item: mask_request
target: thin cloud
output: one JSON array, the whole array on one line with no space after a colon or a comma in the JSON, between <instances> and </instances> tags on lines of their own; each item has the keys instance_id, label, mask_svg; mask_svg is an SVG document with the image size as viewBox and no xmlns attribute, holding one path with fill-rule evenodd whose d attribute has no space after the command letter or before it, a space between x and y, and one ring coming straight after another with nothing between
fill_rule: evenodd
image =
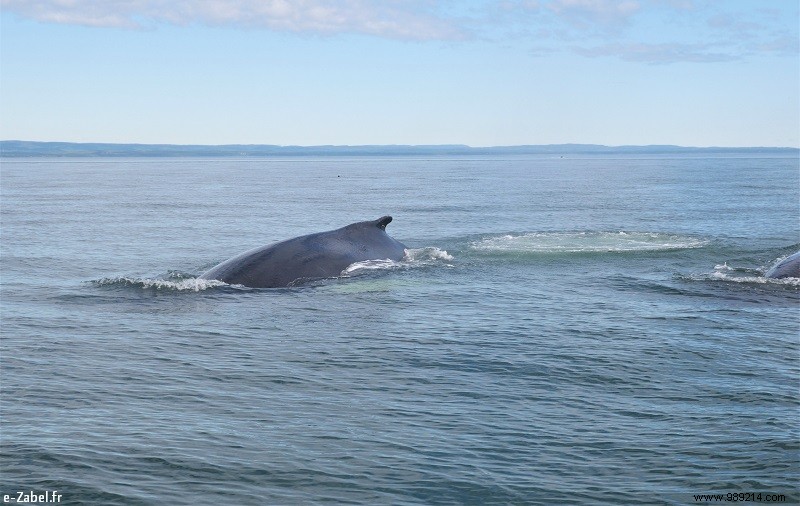
<instances>
[{"instance_id":1,"label":"thin cloud","mask_svg":"<svg viewBox=\"0 0 800 506\"><path fill-rule=\"evenodd\" d=\"M468 33L451 21L434 12L429 1L321 0L61 0L0 0L2 8L19 16L42 22L79 25L97 27L138 29L164 23L180 25L199 24L214 26L230 26L300 33L313 33L327 35L350 33L364 34L388 38L414 40L454 40L468 38Z\"/></svg>"},{"instance_id":2,"label":"thin cloud","mask_svg":"<svg viewBox=\"0 0 800 506\"><path fill-rule=\"evenodd\" d=\"M727 4L702 0L480 0L473 3L449 0L0 0L3 11L42 22L129 29L152 28L163 24L220 26L317 35L359 34L391 39L421 41L438 40L477 40L502 44L510 40L528 41L531 57L545 57L567 51L593 58L615 57L628 62L667 64L681 62L723 62L760 55L789 56L798 54L797 27L784 22L787 11L763 8L744 12Z\"/></svg>"},{"instance_id":3,"label":"thin cloud","mask_svg":"<svg viewBox=\"0 0 800 506\"><path fill-rule=\"evenodd\" d=\"M738 56L725 51L714 51L711 46L703 44L691 44L669 43L654 44L634 43L619 43L588 48L582 47L574 48L575 52L586 57L616 57L625 61L652 64L667 64L683 62L703 63L724 62L742 59Z\"/></svg>"},{"instance_id":4,"label":"thin cloud","mask_svg":"<svg viewBox=\"0 0 800 506\"><path fill-rule=\"evenodd\" d=\"M544 6L566 22L582 28L592 26L604 26L611 27L627 24L631 17L641 9L640 3L634 0L553 0Z\"/></svg>"},{"instance_id":5,"label":"thin cloud","mask_svg":"<svg viewBox=\"0 0 800 506\"><path fill-rule=\"evenodd\" d=\"M797 55L800 50L800 41L796 27L792 30L779 23L780 14L768 9L760 9L749 15L733 12L722 12L708 18L707 23L709 30L715 34L718 39L725 41L732 47L737 47L743 55L762 54L770 54L778 56L790 56Z\"/></svg>"},{"instance_id":6,"label":"thin cloud","mask_svg":"<svg viewBox=\"0 0 800 506\"><path fill-rule=\"evenodd\" d=\"M781 56L795 56L800 53L800 41L797 37L789 35L783 35L775 38L757 43L754 48L754 52L769 53Z\"/></svg>"},{"instance_id":7,"label":"thin cloud","mask_svg":"<svg viewBox=\"0 0 800 506\"><path fill-rule=\"evenodd\" d=\"M559 52L571 52L590 58L616 58L629 62L653 64L669 64L682 62L709 63L739 60L757 55L792 56L798 53L797 30L779 19L782 13L765 9L742 12L726 4L684 0L505 0L505 12L514 12L517 18L512 20L509 14L505 18L517 33L528 33L533 40L531 54L540 57Z\"/></svg>"}]
</instances>

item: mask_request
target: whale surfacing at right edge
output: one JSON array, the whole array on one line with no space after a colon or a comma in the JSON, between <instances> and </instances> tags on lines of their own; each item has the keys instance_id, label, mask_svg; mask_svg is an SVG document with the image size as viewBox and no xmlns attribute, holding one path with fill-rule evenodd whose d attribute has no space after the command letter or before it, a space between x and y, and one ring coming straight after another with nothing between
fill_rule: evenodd
<instances>
[{"instance_id":1,"label":"whale surfacing at right edge","mask_svg":"<svg viewBox=\"0 0 800 506\"><path fill-rule=\"evenodd\" d=\"M765 277L774 279L791 278L800 278L800 251L799 251L777 262L773 267L769 269L765 275Z\"/></svg>"}]
</instances>

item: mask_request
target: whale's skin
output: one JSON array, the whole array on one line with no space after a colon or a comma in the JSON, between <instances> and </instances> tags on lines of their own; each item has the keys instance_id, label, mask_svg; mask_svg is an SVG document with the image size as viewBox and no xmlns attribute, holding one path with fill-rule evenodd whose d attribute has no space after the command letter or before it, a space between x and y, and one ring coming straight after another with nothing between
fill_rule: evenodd
<instances>
[{"instance_id":1,"label":"whale's skin","mask_svg":"<svg viewBox=\"0 0 800 506\"><path fill-rule=\"evenodd\" d=\"M785 278L800 278L800 251L799 251L777 262L773 267L769 269L765 275L768 278L774 278L778 279Z\"/></svg>"},{"instance_id":2,"label":"whale's skin","mask_svg":"<svg viewBox=\"0 0 800 506\"><path fill-rule=\"evenodd\" d=\"M400 262L405 255L406 249L404 245L387 234L385 228L392 220L391 216L385 216L376 220L354 223L338 229L297 237L247 251L217 265L201 275L200 279L214 280L254 288L270 288L294 286L308 281L339 276L351 264L362 261L388 259Z\"/></svg>"}]
</instances>

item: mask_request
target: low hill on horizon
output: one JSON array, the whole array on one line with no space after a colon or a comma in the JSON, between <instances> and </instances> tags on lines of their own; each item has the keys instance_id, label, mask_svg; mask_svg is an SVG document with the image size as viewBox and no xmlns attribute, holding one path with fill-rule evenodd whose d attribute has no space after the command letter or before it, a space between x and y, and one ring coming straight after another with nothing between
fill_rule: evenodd
<instances>
[{"instance_id":1,"label":"low hill on horizon","mask_svg":"<svg viewBox=\"0 0 800 506\"><path fill-rule=\"evenodd\" d=\"M0 157L6 158L19 157L249 157L292 156L424 156L447 155L508 155L539 154L562 155L589 154L688 154L716 153L725 154L777 154L798 155L800 148L782 147L687 147L670 145L612 146L589 144L565 144L474 147L463 145L347 145L292 146L231 144L225 145L126 144L122 143L85 143L6 140L0 142Z\"/></svg>"}]
</instances>

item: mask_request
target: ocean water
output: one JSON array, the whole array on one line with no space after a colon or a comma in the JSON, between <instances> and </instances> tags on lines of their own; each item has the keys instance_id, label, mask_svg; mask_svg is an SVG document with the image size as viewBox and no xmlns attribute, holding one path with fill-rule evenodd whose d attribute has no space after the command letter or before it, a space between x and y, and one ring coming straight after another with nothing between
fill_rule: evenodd
<instances>
[{"instance_id":1,"label":"ocean water","mask_svg":"<svg viewBox=\"0 0 800 506\"><path fill-rule=\"evenodd\" d=\"M796 157L720 156L569 156L229 159L4 159L0 165L0 495L59 493L60 504L239 504L695 504L698 494L754 493L795 505L800 497L800 280L767 280L763 275L776 260L800 249L800 166ZM249 248L388 214L395 218L386 231L409 247L406 260L353 265L338 277L287 289L251 289L195 279L206 269Z\"/></svg>"}]
</instances>

